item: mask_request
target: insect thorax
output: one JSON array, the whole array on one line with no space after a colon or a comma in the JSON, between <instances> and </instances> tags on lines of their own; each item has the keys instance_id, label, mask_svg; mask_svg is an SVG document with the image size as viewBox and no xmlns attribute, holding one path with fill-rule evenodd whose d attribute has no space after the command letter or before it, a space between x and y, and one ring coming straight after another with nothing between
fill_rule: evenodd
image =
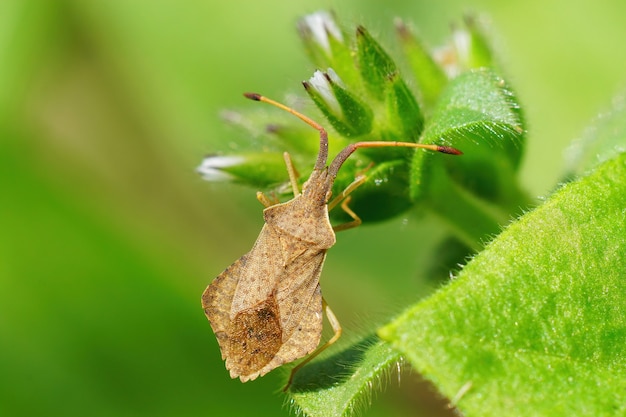
<instances>
[{"instance_id":1,"label":"insect thorax","mask_svg":"<svg viewBox=\"0 0 626 417\"><path fill-rule=\"evenodd\" d=\"M335 236L328 215L328 206L319 199L313 200L310 193L304 193L287 202L269 207L264 212L265 221L267 226L277 230L283 240L288 239L294 239L303 242L307 242L311 245L320 249L327 249L334 245L335 241Z\"/></svg>"}]
</instances>

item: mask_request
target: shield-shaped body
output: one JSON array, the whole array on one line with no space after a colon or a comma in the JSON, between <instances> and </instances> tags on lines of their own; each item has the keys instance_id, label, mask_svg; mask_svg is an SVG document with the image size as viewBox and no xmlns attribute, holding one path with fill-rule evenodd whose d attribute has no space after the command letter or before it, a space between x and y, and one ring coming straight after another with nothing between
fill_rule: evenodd
<instances>
[{"instance_id":1,"label":"shield-shaped body","mask_svg":"<svg viewBox=\"0 0 626 417\"><path fill-rule=\"evenodd\" d=\"M319 280L327 250L335 243L335 236L329 221L326 202L310 198L309 194L303 193L288 202L266 208L264 212L265 224L251 251L240 258L215 279L204 292L202 297L203 307L218 340L223 358L232 378L238 377L244 382L263 375L282 364L291 362L310 353L318 346L322 330L322 299Z\"/></svg>"}]
</instances>

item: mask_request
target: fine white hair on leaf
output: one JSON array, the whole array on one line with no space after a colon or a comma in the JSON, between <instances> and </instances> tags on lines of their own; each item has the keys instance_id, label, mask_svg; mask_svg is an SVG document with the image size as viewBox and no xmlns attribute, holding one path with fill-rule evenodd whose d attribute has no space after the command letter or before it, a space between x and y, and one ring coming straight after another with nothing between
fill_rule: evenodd
<instances>
[{"instance_id":1,"label":"fine white hair on leaf","mask_svg":"<svg viewBox=\"0 0 626 417\"><path fill-rule=\"evenodd\" d=\"M233 176L228 173L223 171L222 169L237 165L243 163L245 158L238 156L209 156L204 158L201 164L196 169L197 173L201 174L202 178L208 181L227 181L233 179Z\"/></svg>"},{"instance_id":2,"label":"fine white hair on leaf","mask_svg":"<svg viewBox=\"0 0 626 417\"><path fill-rule=\"evenodd\" d=\"M469 392L473 385L472 381L467 381L457 392L454 397L450 400L450 408L455 408L458 404L461 399Z\"/></svg>"},{"instance_id":3,"label":"fine white hair on leaf","mask_svg":"<svg viewBox=\"0 0 626 417\"><path fill-rule=\"evenodd\" d=\"M330 43L328 37L329 34L339 41L343 41L343 37L341 31L330 13L326 11L319 11L304 17L304 23L309 29L315 41L327 51L330 52Z\"/></svg>"}]
</instances>

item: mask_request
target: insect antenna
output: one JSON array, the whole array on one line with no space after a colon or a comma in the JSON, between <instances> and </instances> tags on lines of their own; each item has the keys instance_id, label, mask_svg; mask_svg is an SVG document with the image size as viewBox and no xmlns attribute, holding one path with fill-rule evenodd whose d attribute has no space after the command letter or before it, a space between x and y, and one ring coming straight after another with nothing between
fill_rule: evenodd
<instances>
[{"instance_id":1,"label":"insect antenna","mask_svg":"<svg viewBox=\"0 0 626 417\"><path fill-rule=\"evenodd\" d=\"M328 171L330 176L334 178L343 164L353 152L360 148L391 147L403 147L418 148L453 155L462 155L463 152L453 147L430 144L425 144L409 142L389 141L364 141L353 143L345 147L332 161Z\"/></svg>"},{"instance_id":2,"label":"insect antenna","mask_svg":"<svg viewBox=\"0 0 626 417\"><path fill-rule=\"evenodd\" d=\"M335 179L340 168L350 155L360 148L389 147L404 147L419 148L437 152L455 155L462 155L461 151L453 147L429 144L425 144L409 142L389 141L364 141L352 143L345 148L333 159L328 170L329 177ZM289 112L320 132L320 147L317 160L315 166L315 170L323 170L326 166L328 155L328 136L326 130L320 125L306 116L283 104L256 93L245 93L244 96L252 100L264 102Z\"/></svg>"},{"instance_id":3,"label":"insect antenna","mask_svg":"<svg viewBox=\"0 0 626 417\"><path fill-rule=\"evenodd\" d=\"M281 103L256 93L244 93L245 97L252 100L267 103L286 111L297 117L315 129L319 131L320 135L320 147L316 163L314 169L317 170L323 170L326 166L328 155L328 135L325 129L320 125L311 119L295 110Z\"/></svg>"}]
</instances>

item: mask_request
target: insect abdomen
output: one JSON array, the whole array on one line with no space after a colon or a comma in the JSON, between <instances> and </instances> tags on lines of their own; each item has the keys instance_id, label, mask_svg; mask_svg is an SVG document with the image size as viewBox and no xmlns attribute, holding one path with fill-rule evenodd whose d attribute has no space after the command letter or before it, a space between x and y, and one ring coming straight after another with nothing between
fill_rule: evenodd
<instances>
[{"instance_id":1,"label":"insect abdomen","mask_svg":"<svg viewBox=\"0 0 626 417\"><path fill-rule=\"evenodd\" d=\"M275 298L272 296L255 306L238 313L230 324L228 331L228 353L226 366L231 371L231 377L245 377L257 373L275 357L282 344L282 329L280 323L279 310Z\"/></svg>"}]
</instances>

